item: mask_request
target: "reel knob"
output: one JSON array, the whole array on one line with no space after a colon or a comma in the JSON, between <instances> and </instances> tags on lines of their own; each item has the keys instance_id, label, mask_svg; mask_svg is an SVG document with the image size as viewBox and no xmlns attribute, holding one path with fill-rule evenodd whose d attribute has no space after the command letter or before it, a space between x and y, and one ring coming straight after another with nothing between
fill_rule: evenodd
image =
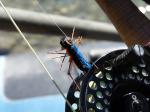
<instances>
[{"instance_id":1,"label":"reel knob","mask_svg":"<svg viewBox=\"0 0 150 112\"><path fill-rule=\"evenodd\" d=\"M149 105L148 104L149 102L145 96L139 93L133 92L134 93L129 93L125 95L124 95L122 99L124 103L123 102L124 106L123 104L124 109L123 107L122 112L149 112Z\"/></svg>"}]
</instances>

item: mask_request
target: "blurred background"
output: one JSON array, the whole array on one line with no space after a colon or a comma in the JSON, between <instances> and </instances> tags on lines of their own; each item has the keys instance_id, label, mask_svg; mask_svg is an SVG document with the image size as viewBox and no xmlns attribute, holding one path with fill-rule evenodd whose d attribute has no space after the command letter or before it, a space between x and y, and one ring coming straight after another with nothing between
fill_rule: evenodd
<instances>
[{"instance_id":1,"label":"blurred background","mask_svg":"<svg viewBox=\"0 0 150 112\"><path fill-rule=\"evenodd\" d=\"M68 64L68 59L65 60L62 70L60 70L61 58L51 59L51 57L58 57L59 55L48 54L49 51L54 51L60 49L61 47L59 43L62 36L64 36L62 32L57 28L55 23L57 23L68 36L71 36L72 30L75 25L76 28L75 37L79 36L83 36L82 42L80 46L81 51L84 53L85 57L92 61L114 50L126 48L126 45L121 41L117 32L109 20L104 13L99 7L94 0L85 0L87 1L79 0L39 0L39 5L36 0L1 0L9 10L19 26L22 31L47 67L48 69L63 92L66 95L70 85L72 81L67 75ZM0 110L4 112L65 112L65 101L60 94L44 70L35 58L26 44L22 39L11 23L9 19L2 8L0 6ZM150 6L141 1L133 0L141 12L145 14L149 19L150 15ZM74 77L78 76L80 71L73 69L72 73Z\"/></svg>"}]
</instances>

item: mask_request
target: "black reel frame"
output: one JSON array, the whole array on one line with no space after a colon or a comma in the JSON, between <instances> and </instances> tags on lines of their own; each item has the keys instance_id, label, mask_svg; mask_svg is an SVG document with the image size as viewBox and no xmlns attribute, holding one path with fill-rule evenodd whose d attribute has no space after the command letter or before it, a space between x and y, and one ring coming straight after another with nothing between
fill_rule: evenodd
<instances>
[{"instance_id":1,"label":"black reel frame","mask_svg":"<svg viewBox=\"0 0 150 112\"><path fill-rule=\"evenodd\" d=\"M143 47L139 45L136 45L126 50L122 50L114 51L99 59L95 63L98 68L98 69L94 68L87 74L81 77L81 76L76 79L76 80L80 85L80 92L77 88L75 84L72 84L68 92L68 94L67 98L76 112L149 112L150 103L149 98L150 100L150 48L148 47ZM69 108L66 103L66 112L71 112L70 108Z\"/></svg>"}]
</instances>

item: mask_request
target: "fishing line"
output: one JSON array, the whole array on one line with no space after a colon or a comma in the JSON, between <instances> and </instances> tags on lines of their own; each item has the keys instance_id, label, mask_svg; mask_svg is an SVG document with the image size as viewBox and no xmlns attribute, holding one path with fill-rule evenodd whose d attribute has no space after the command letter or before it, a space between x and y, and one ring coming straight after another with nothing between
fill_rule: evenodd
<instances>
[{"instance_id":1,"label":"fishing line","mask_svg":"<svg viewBox=\"0 0 150 112\"><path fill-rule=\"evenodd\" d=\"M36 52L31 45L27 39L18 26L13 18L10 13L5 6L1 0L0 0L0 4L5 11L12 23L19 33L30 49L37 59L42 66L45 70L52 81L53 83L56 87L60 93L67 103L73 112L76 112L71 105L65 96L62 91L59 87L55 80L54 80L52 76L44 64L40 58L37 54Z\"/></svg>"},{"instance_id":2,"label":"fishing line","mask_svg":"<svg viewBox=\"0 0 150 112\"><path fill-rule=\"evenodd\" d=\"M66 33L64 32L56 22L53 16L51 15L49 15L51 19L59 30L62 32L65 37L67 37ZM43 7L39 2L38 0L32 0L35 1L40 8L43 12L44 13L46 14L48 12L44 9L46 8L43 8Z\"/></svg>"}]
</instances>

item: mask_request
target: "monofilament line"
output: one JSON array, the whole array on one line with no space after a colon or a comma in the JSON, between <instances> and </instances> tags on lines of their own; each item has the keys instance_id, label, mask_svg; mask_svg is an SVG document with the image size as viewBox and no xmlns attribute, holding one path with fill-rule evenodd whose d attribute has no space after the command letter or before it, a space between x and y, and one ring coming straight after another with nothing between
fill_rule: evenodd
<instances>
[{"instance_id":1,"label":"monofilament line","mask_svg":"<svg viewBox=\"0 0 150 112\"><path fill-rule=\"evenodd\" d=\"M66 38L67 36L65 32L64 32L56 22L53 16L51 15L49 15L51 19L57 27L63 34ZM39 2L40 1L36 0L33 1L37 1L36 2L42 11L45 13L47 12Z\"/></svg>"},{"instance_id":2,"label":"monofilament line","mask_svg":"<svg viewBox=\"0 0 150 112\"><path fill-rule=\"evenodd\" d=\"M29 48L30 48L32 52L35 56L39 62L45 70L52 81L53 83L56 87L60 93L67 103L73 112L75 112L75 110L74 110L69 102L65 96L62 91L59 87L55 80L54 80L52 76L42 61L33 48L27 39L18 26L12 17L10 13L6 8L2 2L1 0L0 1L0 3L2 7L3 8L10 19L14 26L17 30L21 36L27 44Z\"/></svg>"}]
</instances>

